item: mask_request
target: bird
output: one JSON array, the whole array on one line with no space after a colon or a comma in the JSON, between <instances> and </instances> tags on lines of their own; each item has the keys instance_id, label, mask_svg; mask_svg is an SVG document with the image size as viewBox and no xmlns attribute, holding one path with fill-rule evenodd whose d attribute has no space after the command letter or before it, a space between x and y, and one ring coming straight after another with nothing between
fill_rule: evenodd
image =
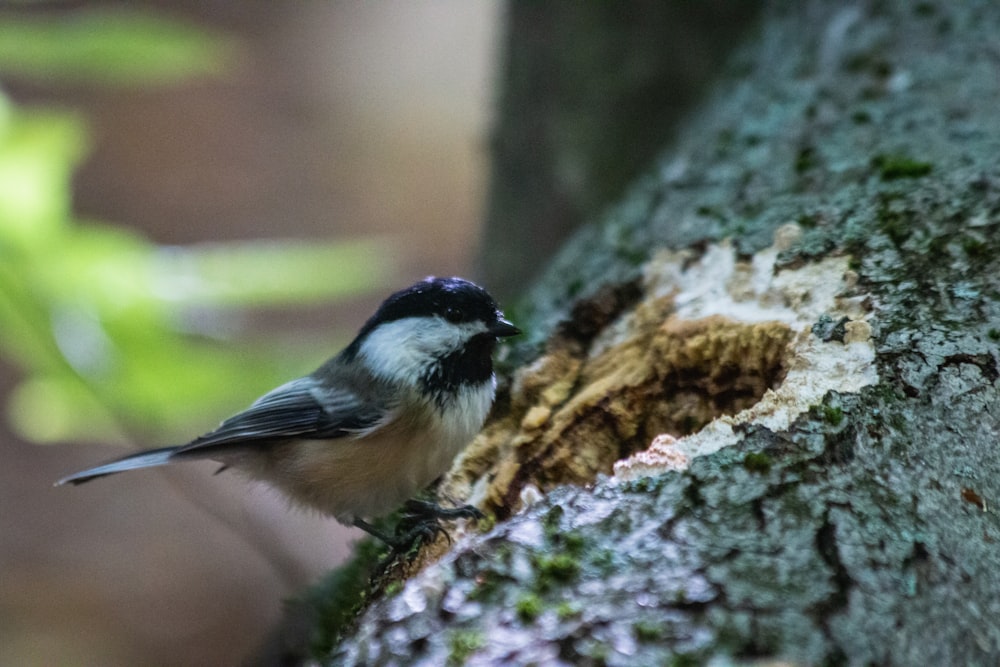
<instances>
[{"instance_id":1,"label":"bird","mask_svg":"<svg viewBox=\"0 0 1000 667\"><path fill-rule=\"evenodd\" d=\"M481 286L459 277L429 277L388 296L344 349L307 375L273 389L211 431L184 444L139 452L66 476L55 485L76 485L117 473L194 460L213 460L248 477L274 486L296 505L316 510L344 524L356 526L399 550L419 536L440 530L439 518L482 517L474 506L447 508L413 497L447 471L456 456L481 429L494 401L496 386L492 357L499 340L522 333L506 318L491 295ZM391 535L369 523L405 504L408 531Z\"/></svg>"}]
</instances>

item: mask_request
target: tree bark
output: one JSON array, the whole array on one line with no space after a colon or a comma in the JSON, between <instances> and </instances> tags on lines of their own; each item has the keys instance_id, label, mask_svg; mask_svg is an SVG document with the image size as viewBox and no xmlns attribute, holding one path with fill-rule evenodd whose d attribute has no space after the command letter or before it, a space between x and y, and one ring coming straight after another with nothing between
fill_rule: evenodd
<instances>
[{"instance_id":1,"label":"tree bark","mask_svg":"<svg viewBox=\"0 0 1000 667\"><path fill-rule=\"evenodd\" d=\"M499 519L491 531L466 538L407 581L401 591L372 605L330 658L332 664L703 664L711 659L781 659L803 664L999 664L1000 660L1000 353L1000 76L1000 6L990 3L884 1L848 6L838 2L770 3L755 40L738 53L716 91L682 129L679 140L602 223L580 231L551 265L516 317L530 333L511 357L511 375L492 421L446 484L449 491L466 493Z\"/></svg>"}]
</instances>

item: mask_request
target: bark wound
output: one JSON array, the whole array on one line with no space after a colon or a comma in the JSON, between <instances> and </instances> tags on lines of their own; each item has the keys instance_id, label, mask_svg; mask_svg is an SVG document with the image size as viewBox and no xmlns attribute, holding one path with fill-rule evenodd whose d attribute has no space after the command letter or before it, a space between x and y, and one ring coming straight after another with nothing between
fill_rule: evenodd
<instances>
[{"instance_id":1,"label":"bark wound","mask_svg":"<svg viewBox=\"0 0 1000 667\"><path fill-rule=\"evenodd\" d=\"M643 281L607 287L575 305L571 318L553 332L544 354L512 379L509 402L466 451L441 488L445 496L468 499L501 520L559 484L591 484L599 474L615 474L622 479L687 467L690 459L739 441L739 425L756 424L779 431L831 391L850 392L876 381L867 296L859 291L846 257L829 258L795 267L777 267L777 255L802 234L794 224L777 231L774 244L748 260L739 258L729 243L711 244L701 249L659 252L645 267ZM823 322L837 323L837 335L823 335Z\"/></svg>"},{"instance_id":2,"label":"bark wound","mask_svg":"<svg viewBox=\"0 0 1000 667\"><path fill-rule=\"evenodd\" d=\"M716 315L690 321L673 315L673 298L668 296L643 300L621 323L627 333L599 350L581 350L578 340L556 333L546 354L516 377L512 386L510 415L490 426L468 451L461 467L466 476L489 479L482 506L502 519L521 507L522 496L528 488L546 491L560 484L590 484L599 473L611 474L615 462L645 448L659 434L668 433L679 437L694 432L721 415L737 413L759 401L766 391L780 383L786 372L786 351L794 333L785 322L744 323Z\"/></svg>"}]
</instances>

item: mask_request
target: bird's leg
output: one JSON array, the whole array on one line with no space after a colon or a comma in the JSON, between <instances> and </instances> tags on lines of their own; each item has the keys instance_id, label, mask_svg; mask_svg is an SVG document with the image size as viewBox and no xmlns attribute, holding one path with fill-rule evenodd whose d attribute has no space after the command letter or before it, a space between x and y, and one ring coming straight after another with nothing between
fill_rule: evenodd
<instances>
[{"instance_id":1,"label":"bird's leg","mask_svg":"<svg viewBox=\"0 0 1000 667\"><path fill-rule=\"evenodd\" d=\"M396 550L396 539L379 529L359 518L354 518L352 525L363 530L384 543Z\"/></svg>"}]
</instances>

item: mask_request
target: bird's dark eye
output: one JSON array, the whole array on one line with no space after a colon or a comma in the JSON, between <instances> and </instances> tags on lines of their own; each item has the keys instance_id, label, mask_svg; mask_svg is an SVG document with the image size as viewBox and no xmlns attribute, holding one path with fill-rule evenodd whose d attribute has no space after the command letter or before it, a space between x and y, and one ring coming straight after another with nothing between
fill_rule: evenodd
<instances>
[{"instance_id":1,"label":"bird's dark eye","mask_svg":"<svg viewBox=\"0 0 1000 667\"><path fill-rule=\"evenodd\" d=\"M461 309L453 306L449 306L445 311L445 317L449 322L456 323L460 322L464 319L464 315Z\"/></svg>"}]
</instances>

